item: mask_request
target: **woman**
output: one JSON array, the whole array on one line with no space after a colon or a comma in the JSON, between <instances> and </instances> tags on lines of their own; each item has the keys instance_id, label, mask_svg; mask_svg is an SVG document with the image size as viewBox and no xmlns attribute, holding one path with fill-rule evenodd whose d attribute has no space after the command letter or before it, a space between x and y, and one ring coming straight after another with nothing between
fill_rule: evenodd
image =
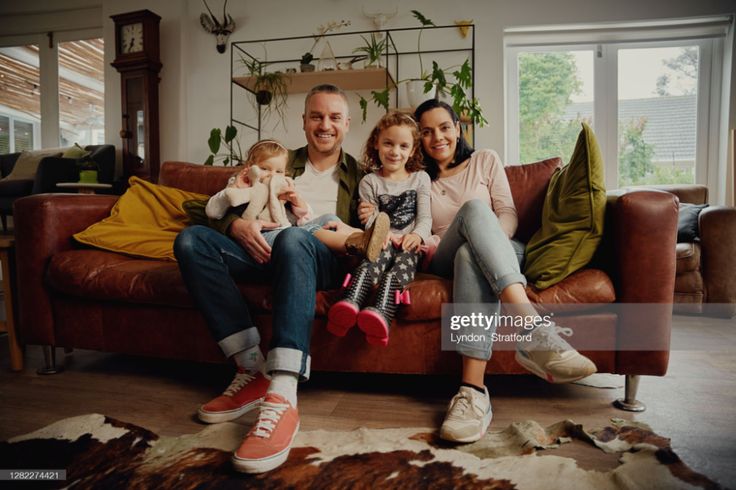
<instances>
[{"instance_id":1,"label":"woman","mask_svg":"<svg viewBox=\"0 0 736 490\"><path fill-rule=\"evenodd\" d=\"M501 302L516 314L537 318L538 314L531 304L525 292L526 279L520 271L520 263L523 258L524 245L512 239L517 226L517 217L507 178L500 157L492 150L474 151L464 139L457 114L448 104L432 98L420 105L414 113L419 125L426 169L432 179L431 196L433 231L441 239L431 260L429 272L444 277L453 277L453 302L481 304L486 311L478 312L490 316L499 312ZM440 431L441 438L455 442L473 442L484 436L492 417L491 401L483 381L486 365L491 356L491 335L484 335L486 341L461 343L457 348L462 357L462 382L458 392L453 398ZM516 360L525 368L546 380L559 383L577 380L595 372L595 365L558 336L560 328L553 325L538 327L531 331L531 339L517 344ZM361 203L361 217L371 208Z\"/></svg>"}]
</instances>

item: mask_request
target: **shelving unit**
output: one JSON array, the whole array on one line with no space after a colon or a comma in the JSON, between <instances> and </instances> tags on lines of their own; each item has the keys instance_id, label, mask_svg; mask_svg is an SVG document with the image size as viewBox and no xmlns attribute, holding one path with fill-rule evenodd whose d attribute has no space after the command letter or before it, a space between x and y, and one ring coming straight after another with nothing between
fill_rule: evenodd
<instances>
[{"instance_id":1,"label":"shelving unit","mask_svg":"<svg viewBox=\"0 0 736 490\"><path fill-rule=\"evenodd\" d=\"M390 88L395 88L396 84L386 68L340 70L291 73L285 73L289 93L305 93L318 84L331 83L338 85L344 90L367 90L385 87L387 78ZM254 92L255 77L233 77L233 83L251 92Z\"/></svg>"},{"instance_id":2,"label":"shelving unit","mask_svg":"<svg viewBox=\"0 0 736 490\"><path fill-rule=\"evenodd\" d=\"M473 84L469 94L470 98L475 98L475 29L471 23L468 27L469 36L460 38L458 26L452 25L434 26L366 31L329 33L317 38L313 35L231 42L230 124L242 129L252 131L255 138L261 139L262 119L262 107L255 101L255 77L248 76L242 60L261 62L267 72L282 71L284 75L288 94L305 93L318 84L327 83L334 84L349 92L364 91L363 97L370 99L370 91L390 90L391 106L395 108L401 107L398 87L406 80L419 78L422 63L425 71L432 69L432 61L437 60L441 67L458 66L467 58L470 62ZM291 71L298 68L301 54L306 51L313 52L315 65L319 62L318 42L329 43L334 52L334 59L343 66L356 58L352 51L365 43L361 36L368 37L372 34L387 41L381 65L386 68L341 69L328 71L296 72ZM420 48L417 38L422 33L422 43L429 48ZM474 125L465 123L468 133L473 134ZM237 97L248 97L250 104L246 104Z\"/></svg>"}]
</instances>

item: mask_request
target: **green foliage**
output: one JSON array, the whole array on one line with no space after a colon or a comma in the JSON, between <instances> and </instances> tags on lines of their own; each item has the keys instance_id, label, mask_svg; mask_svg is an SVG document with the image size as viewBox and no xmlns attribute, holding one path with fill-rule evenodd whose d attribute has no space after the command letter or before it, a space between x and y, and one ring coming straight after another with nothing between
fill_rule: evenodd
<instances>
[{"instance_id":1,"label":"green foliage","mask_svg":"<svg viewBox=\"0 0 736 490\"><path fill-rule=\"evenodd\" d=\"M646 176L654 173L655 167L652 162L652 158L654 154L654 147L645 141L643 135L647 121L644 117L637 119L633 119L622 125L620 125L619 132L621 140L619 146L619 186L623 186L641 184Z\"/></svg>"},{"instance_id":2,"label":"green foliage","mask_svg":"<svg viewBox=\"0 0 736 490\"><path fill-rule=\"evenodd\" d=\"M211 153L203 164L208 165L213 165L216 160L221 159L225 166L230 164L239 162L243 160L241 147L239 141L235 139L237 135L237 129L233 126L226 126L224 139L220 128L212 128L208 141L208 146ZM224 145L227 152L220 154L220 148Z\"/></svg>"},{"instance_id":3,"label":"green foliage","mask_svg":"<svg viewBox=\"0 0 736 490\"><path fill-rule=\"evenodd\" d=\"M307 52L302 55L301 60L300 59L301 64L310 64L314 58L313 54L311 52Z\"/></svg>"},{"instance_id":4,"label":"green foliage","mask_svg":"<svg viewBox=\"0 0 736 490\"><path fill-rule=\"evenodd\" d=\"M675 166L655 165L652 160L655 152L654 146L645 141L644 134L647 122L645 118L631 119L619 127L620 140L619 149L619 186L661 184L691 184L695 182L694 167L684 168Z\"/></svg>"},{"instance_id":5,"label":"green foliage","mask_svg":"<svg viewBox=\"0 0 736 490\"><path fill-rule=\"evenodd\" d=\"M389 87L381 91L371 91L371 99L377 106L382 108L386 111L390 110L389 109L390 101L390 92ZM359 103L362 113L362 120L363 124L366 121L367 115L368 100L360 94L356 93L359 98Z\"/></svg>"},{"instance_id":6,"label":"green foliage","mask_svg":"<svg viewBox=\"0 0 736 490\"><path fill-rule=\"evenodd\" d=\"M354 49L352 53L363 53L367 56L368 64L371 65L379 61L383 55L387 45L387 39L377 39L374 32L371 34L369 39L361 35L361 37L364 41L365 45Z\"/></svg>"},{"instance_id":7,"label":"green foliage","mask_svg":"<svg viewBox=\"0 0 736 490\"><path fill-rule=\"evenodd\" d=\"M417 10L411 10L412 15L420 22L421 26L418 37L417 50L419 59L420 69L420 78L423 79L427 78L427 75L424 71L423 66L423 62L421 54L421 39L423 32L423 28L429 26L436 26L431 20L427 18Z\"/></svg>"},{"instance_id":8,"label":"green foliage","mask_svg":"<svg viewBox=\"0 0 736 490\"><path fill-rule=\"evenodd\" d=\"M578 80L574 57L569 53L522 53L519 57L519 122L520 158L521 162L532 162L556 156L566 158L573 152L582 119L566 122L563 117L566 106L570 104L572 94L579 92L582 82Z\"/></svg>"},{"instance_id":9,"label":"green foliage","mask_svg":"<svg viewBox=\"0 0 736 490\"><path fill-rule=\"evenodd\" d=\"M262 105L261 113L263 118L267 119L274 113L277 117L277 123L285 124L288 93L288 87L286 76L281 71L271 72L265 72L266 62L254 58L246 59L240 55L240 62L245 66L248 71L249 76L254 77L253 92L257 94L259 92L266 92L271 94L269 102ZM310 53L305 53L303 57Z\"/></svg>"}]
</instances>

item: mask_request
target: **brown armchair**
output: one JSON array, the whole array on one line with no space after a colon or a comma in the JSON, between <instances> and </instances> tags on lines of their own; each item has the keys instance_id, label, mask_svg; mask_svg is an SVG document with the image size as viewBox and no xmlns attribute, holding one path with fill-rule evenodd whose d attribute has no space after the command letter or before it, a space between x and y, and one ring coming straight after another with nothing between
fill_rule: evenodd
<instances>
[{"instance_id":1,"label":"brown armchair","mask_svg":"<svg viewBox=\"0 0 736 490\"><path fill-rule=\"evenodd\" d=\"M703 208L698 221L699 241L678 243L676 247L676 274L674 296L674 311L678 313L702 313L712 316L730 318L736 315L736 208L716 205ZM708 204L708 188L702 185L662 185L653 187L677 195L681 203Z\"/></svg>"}]
</instances>

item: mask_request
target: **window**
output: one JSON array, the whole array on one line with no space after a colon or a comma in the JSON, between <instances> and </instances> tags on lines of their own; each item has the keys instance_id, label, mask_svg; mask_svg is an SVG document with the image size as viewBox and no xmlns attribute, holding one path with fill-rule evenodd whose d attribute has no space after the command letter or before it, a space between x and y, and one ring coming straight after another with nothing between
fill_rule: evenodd
<instances>
[{"instance_id":1,"label":"window","mask_svg":"<svg viewBox=\"0 0 736 490\"><path fill-rule=\"evenodd\" d=\"M104 139L104 64L103 59L104 51L103 38L86 40L63 42L58 45L59 63L59 105L61 146L69 146L77 143L82 146L102 143Z\"/></svg>"},{"instance_id":2,"label":"window","mask_svg":"<svg viewBox=\"0 0 736 490\"><path fill-rule=\"evenodd\" d=\"M594 129L606 164L606 184L610 189L632 185L678 183L709 184L717 173L719 162L717 152L708 149L717 147L719 110L720 57L721 47L726 21L716 18L710 27L668 26L638 30L630 26L607 27L599 32L589 26L582 28L538 28L534 32L510 29L506 38L507 106L507 161L528 163L559 155L565 163L572 152L581 122L585 121Z\"/></svg>"},{"instance_id":3,"label":"window","mask_svg":"<svg viewBox=\"0 0 736 490\"><path fill-rule=\"evenodd\" d=\"M40 93L39 62L38 49L36 45L0 48L0 154L12 153L27 150L37 149L41 147L38 136L40 129Z\"/></svg>"},{"instance_id":4,"label":"window","mask_svg":"<svg viewBox=\"0 0 736 490\"><path fill-rule=\"evenodd\" d=\"M103 38L77 40L81 37L92 37L93 33L65 32L57 36L59 43L50 49L47 44L40 45L45 53L55 50L51 56L40 56L39 44L0 48L0 153L10 153L45 147L97 144L104 144L104 87ZM53 102L44 99L44 108L41 107L41 85L58 92L58 114ZM58 67L58 78L54 75Z\"/></svg>"}]
</instances>

